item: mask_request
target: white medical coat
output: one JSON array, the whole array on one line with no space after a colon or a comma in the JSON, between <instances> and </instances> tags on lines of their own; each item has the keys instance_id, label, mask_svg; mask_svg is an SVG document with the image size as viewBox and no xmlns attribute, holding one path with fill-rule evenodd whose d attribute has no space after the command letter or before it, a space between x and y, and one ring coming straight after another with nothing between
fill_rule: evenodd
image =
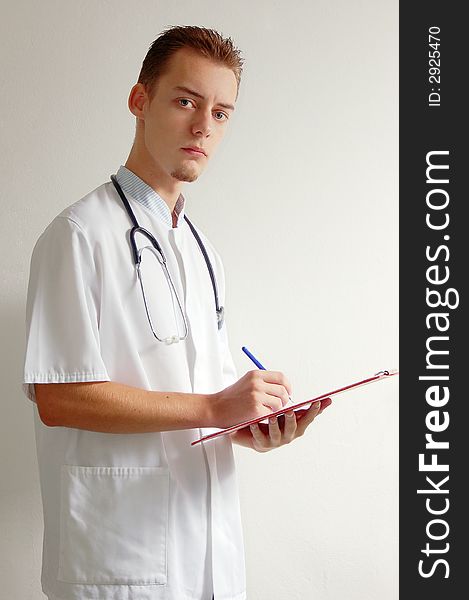
<instances>
[{"instance_id":1,"label":"white medical coat","mask_svg":"<svg viewBox=\"0 0 469 600\"><path fill-rule=\"evenodd\" d=\"M211 430L199 429L137 434L112 434L43 425L35 406L35 425L44 519L42 583L44 593L54 600L210 600L213 588L216 600L241 600L246 597L243 544L235 466L229 436L191 447L190 442ZM170 345L156 341L149 326L129 244L131 222L111 182L105 183L60 213L41 234L33 250L27 301L27 338L23 388L28 397L35 402L33 383L62 382L113 381L149 390L207 393L217 392L238 379L227 342L226 325L218 331L212 285L204 258L186 222L182 218L174 229L128 195L128 199L141 226L152 232L164 250L172 277L186 312L190 333L185 341ZM223 306L225 293L223 266L218 253L199 230L213 265ZM137 236L140 247L147 241Z\"/></svg>"}]
</instances>

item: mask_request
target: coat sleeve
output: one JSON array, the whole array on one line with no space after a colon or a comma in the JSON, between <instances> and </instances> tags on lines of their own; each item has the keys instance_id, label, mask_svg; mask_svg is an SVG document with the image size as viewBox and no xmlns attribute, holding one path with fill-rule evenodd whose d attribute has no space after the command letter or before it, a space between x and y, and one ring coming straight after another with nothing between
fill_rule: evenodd
<instances>
[{"instance_id":1,"label":"coat sleeve","mask_svg":"<svg viewBox=\"0 0 469 600\"><path fill-rule=\"evenodd\" d=\"M34 248L31 260L26 311L26 345L24 365L23 391L30 400L35 401L34 383L57 383L95 381L110 381L100 350L99 329L100 305L100 283L93 257L93 252L81 227L69 218L57 216L39 238Z\"/></svg>"}]
</instances>

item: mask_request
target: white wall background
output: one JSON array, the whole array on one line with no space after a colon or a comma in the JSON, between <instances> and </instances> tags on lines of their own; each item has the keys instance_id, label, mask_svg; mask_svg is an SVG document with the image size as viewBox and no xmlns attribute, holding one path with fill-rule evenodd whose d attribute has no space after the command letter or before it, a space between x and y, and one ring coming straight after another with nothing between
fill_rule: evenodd
<instances>
[{"instance_id":1,"label":"white wall background","mask_svg":"<svg viewBox=\"0 0 469 600\"><path fill-rule=\"evenodd\" d=\"M215 28L236 40L246 60L237 111L221 149L199 181L187 187L188 213L220 250L227 275L227 317L231 346L240 375L253 367L239 349L245 343L272 369L284 371L291 381L298 401L397 364L397 190L398 0L332 0L159 2L19 0L2 4L1 35L1 233L2 279L0 314L2 318L0 460L0 555L2 596L9 599L40 600L42 521L31 405L21 393L25 300L31 251L37 237L59 211L105 181L125 161L133 139L134 120L127 108L127 97L149 45L164 27L177 24L196 24ZM397 528L398 524L397 381L389 380L338 397L299 441L267 455L237 448L246 548L250 600L395 600L398 596Z\"/></svg>"}]
</instances>

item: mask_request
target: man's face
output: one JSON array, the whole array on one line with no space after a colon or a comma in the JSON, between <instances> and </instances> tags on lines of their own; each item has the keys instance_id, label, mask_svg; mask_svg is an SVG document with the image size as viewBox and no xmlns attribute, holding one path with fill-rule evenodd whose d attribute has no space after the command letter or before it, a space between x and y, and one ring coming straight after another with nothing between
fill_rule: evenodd
<instances>
[{"instance_id":1,"label":"man's face","mask_svg":"<svg viewBox=\"0 0 469 600\"><path fill-rule=\"evenodd\" d=\"M237 91L237 82L234 74L229 68L211 61L199 55L191 49L184 48L177 51L170 59L166 73L158 79L154 96L150 103L147 94L143 109L144 126L143 137L146 157L155 173L165 174L176 180L190 182L196 180L205 167L225 133L228 120L233 112ZM188 151L191 146L201 148L205 153Z\"/></svg>"}]
</instances>

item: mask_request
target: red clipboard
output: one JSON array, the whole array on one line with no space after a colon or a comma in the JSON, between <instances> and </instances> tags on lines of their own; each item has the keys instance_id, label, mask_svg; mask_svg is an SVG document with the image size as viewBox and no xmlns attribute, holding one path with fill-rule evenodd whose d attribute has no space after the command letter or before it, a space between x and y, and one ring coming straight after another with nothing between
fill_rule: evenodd
<instances>
[{"instance_id":1,"label":"red clipboard","mask_svg":"<svg viewBox=\"0 0 469 600\"><path fill-rule=\"evenodd\" d=\"M201 442L205 442L227 434L232 433L238 430L273 416L277 417L286 413L300 408L312 403L367 384L386 379L398 374L398 370L383 370L368 378L350 384L308 400L285 407L275 412L270 413L254 419L242 422L203 437L191 443L192 446Z\"/></svg>"}]
</instances>

